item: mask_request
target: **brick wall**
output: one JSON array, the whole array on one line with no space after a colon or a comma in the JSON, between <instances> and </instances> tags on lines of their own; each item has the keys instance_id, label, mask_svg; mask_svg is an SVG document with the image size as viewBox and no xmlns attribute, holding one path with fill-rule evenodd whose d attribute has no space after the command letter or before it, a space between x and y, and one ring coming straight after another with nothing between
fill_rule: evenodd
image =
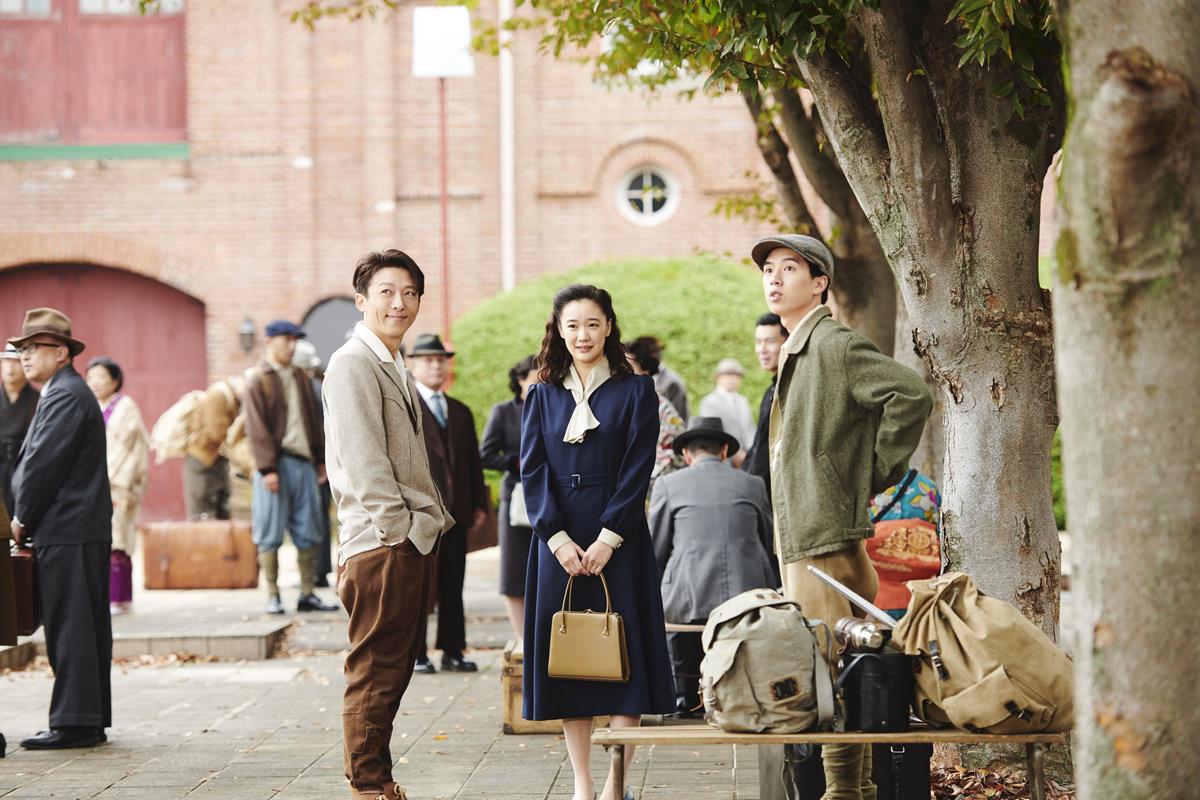
<instances>
[{"instance_id":1,"label":"brick wall","mask_svg":"<svg viewBox=\"0 0 1200 800\"><path fill-rule=\"evenodd\" d=\"M283 0L191 0L186 17L189 159L0 162L0 268L43 262L83 261L136 271L182 289L207 304L209 371L221 375L252 363L237 345L237 326L249 316L259 327L273 317L301 318L317 301L348 293L352 264L366 250L394 245L409 252L427 272L427 293L417 331L440 330L443 288L439 224L437 82L411 76L411 7L375 20L322 22L315 33L287 22ZM749 116L736 96L683 102L668 94L651 98L594 84L586 67L539 54L536 34L520 34L515 46L517 262L518 281L557 272L600 258L683 255L702 250L743 254L762 229L713 216L711 207L722 194L749 188L746 171L762 172ZM447 81L453 317L500 290L498 60L479 54L474 77ZM683 193L675 216L656 227L638 227L619 215L614 198L619 180L631 167L657 163L675 176ZM495 4L486 0L472 14L495 17Z\"/></svg>"}]
</instances>

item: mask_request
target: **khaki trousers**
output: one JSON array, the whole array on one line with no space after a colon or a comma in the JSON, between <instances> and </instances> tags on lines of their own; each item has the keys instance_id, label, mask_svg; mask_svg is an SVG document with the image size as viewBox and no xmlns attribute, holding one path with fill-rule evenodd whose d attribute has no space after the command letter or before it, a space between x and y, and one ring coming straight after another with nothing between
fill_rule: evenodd
<instances>
[{"instance_id":1,"label":"khaki trousers","mask_svg":"<svg viewBox=\"0 0 1200 800\"><path fill-rule=\"evenodd\" d=\"M437 554L423 555L407 540L393 547L386 546L355 556L345 564L339 586L339 595L349 614L348 634L351 646L344 663L346 682L342 712L345 773L355 797L399 796L393 779L390 745L394 720L411 677L424 627L421 623L436 574Z\"/></svg>"},{"instance_id":2,"label":"khaki trousers","mask_svg":"<svg viewBox=\"0 0 1200 800\"><path fill-rule=\"evenodd\" d=\"M863 617L864 613L854 607L832 588L806 570L812 564L870 601L874 601L879 585L878 576L867 554L865 542L860 541L849 548L804 559L784 565L782 578L785 597L798 603L804 616L809 619L820 619L832 629L838 619L849 616ZM872 772L871 747L861 745L824 745L822 751L826 782L825 800L876 800L876 788L871 780ZM832 661L823 637L819 637L823 653Z\"/></svg>"}]
</instances>

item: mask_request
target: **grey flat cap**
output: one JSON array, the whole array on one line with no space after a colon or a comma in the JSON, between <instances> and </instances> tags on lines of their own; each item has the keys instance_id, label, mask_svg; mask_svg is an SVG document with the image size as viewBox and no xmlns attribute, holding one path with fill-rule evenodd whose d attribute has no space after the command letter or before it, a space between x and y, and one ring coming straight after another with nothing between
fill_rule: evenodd
<instances>
[{"instance_id":1,"label":"grey flat cap","mask_svg":"<svg viewBox=\"0 0 1200 800\"><path fill-rule=\"evenodd\" d=\"M783 247L793 250L815 266L826 275L831 283L834 279L835 266L832 254L823 242L811 236L792 234L781 234L760 239L754 245L751 252L751 258L760 269L774 248Z\"/></svg>"}]
</instances>

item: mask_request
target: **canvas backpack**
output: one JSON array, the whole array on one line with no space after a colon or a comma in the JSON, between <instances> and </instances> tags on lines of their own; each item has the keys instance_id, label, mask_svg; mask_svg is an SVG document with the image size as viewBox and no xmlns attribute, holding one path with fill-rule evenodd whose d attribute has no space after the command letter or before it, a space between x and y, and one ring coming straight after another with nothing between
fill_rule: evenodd
<instances>
[{"instance_id":1,"label":"canvas backpack","mask_svg":"<svg viewBox=\"0 0 1200 800\"><path fill-rule=\"evenodd\" d=\"M168 458L183 457L192 434L194 413L206 393L202 390L191 390L186 393L162 414L155 423L150 434L150 446L155 455L155 464L160 464Z\"/></svg>"},{"instance_id":2,"label":"canvas backpack","mask_svg":"<svg viewBox=\"0 0 1200 800\"><path fill-rule=\"evenodd\" d=\"M701 639L706 654L701 665L701 687L707 718L725 731L792 733L830 725L834 717L834 701L830 670L819 649L817 639L797 604L770 589L756 589L740 594L718 606L709 617Z\"/></svg>"},{"instance_id":3,"label":"canvas backpack","mask_svg":"<svg viewBox=\"0 0 1200 800\"><path fill-rule=\"evenodd\" d=\"M1073 723L1073 681L1071 660L1042 631L1009 603L984 595L969 576L955 571L933 579L907 583L913 594L906 613L893 632L893 640L916 659L914 712L929 724L940 727L949 725L974 732L1009 734L1070 730Z\"/></svg>"},{"instance_id":4,"label":"canvas backpack","mask_svg":"<svg viewBox=\"0 0 1200 800\"><path fill-rule=\"evenodd\" d=\"M235 473L249 480L257 470L249 438L246 434L246 411L243 407L232 422L226 436L226 440L221 449L221 453L226 457ZM250 368L245 371L244 376L247 387L251 381L259 382L266 397L270 398L270 382L266 380L258 368Z\"/></svg>"}]
</instances>

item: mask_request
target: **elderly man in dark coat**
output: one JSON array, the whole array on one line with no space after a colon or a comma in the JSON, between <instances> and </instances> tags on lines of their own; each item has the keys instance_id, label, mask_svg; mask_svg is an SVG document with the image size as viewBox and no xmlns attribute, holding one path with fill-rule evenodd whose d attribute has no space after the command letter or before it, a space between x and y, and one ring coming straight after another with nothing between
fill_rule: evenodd
<instances>
[{"instance_id":1,"label":"elderly man in dark coat","mask_svg":"<svg viewBox=\"0 0 1200 800\"><path fill-rule=\"evenodd\" d=\"M53 749L95 746L107 740L104 729L111 725L110 677L112 645L111 623L108 609L112 503L107 469L105 428L100 409L90 389L73 367L73 358L84 350L84 344L73 337L69 318L55 309L40 308L27 311L21 335L8 340L20 353L22 366L29 381L43 384L41 399L18 456L13 480L15 500L11 530L18 543L31 542L35 550L35 568L48 657L55 674L49 719L50 728L21 742L28 749Z\"/></svg>"},{"instance_id":2,"label":"elderly man in dark coat","mask_svg":"<svg viewBox=\"0 0 1200 800\"><path fill-rule=\"evenodd\" d=\"M649 524L661 578L665 617L668 622L702 624L715 607L746 590L777 585L769 554L773 535L772 514L763 480L730 467L725 460L740 449L740 442L725 431L721 419L714 417L692 417L686 431L675 438L673 448L682 455L689 467L660 478L654 485L650 499ZM699 666L703 655L698 632L672 632L667 635L675 678L677 712L684 716L699 704L698 691Z\"/></svg>"}]
</instances>

